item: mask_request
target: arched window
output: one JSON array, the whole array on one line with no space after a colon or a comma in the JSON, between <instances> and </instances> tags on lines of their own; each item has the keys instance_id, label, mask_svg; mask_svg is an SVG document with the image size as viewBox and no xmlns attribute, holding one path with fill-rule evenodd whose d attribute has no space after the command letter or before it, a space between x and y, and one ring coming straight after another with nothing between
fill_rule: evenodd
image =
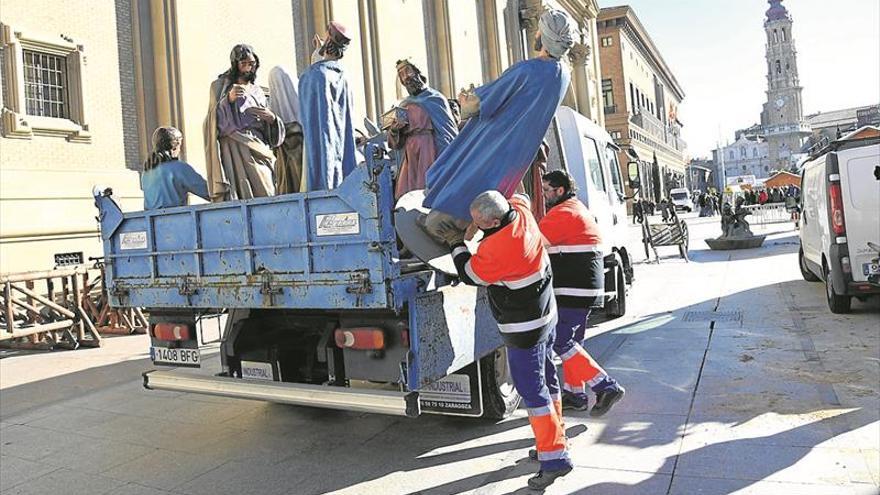
<instances>
[{"instance_id":1,"label":"arched window","mask_svg":"<svg viewBox=\"0 0 880 495\"><path fill-rule=\"evenodd\" d=\"M777 42L779 41L777 29L773 29L773 42Z\"/></svg>"},{"instance_id":2,"label":"arched window","mask_svg":"<svg viewBox=\"0 0 880 495\"><path fill-rule=\"evenodd\" d=\"M781 41L786 41L786 33L785 28L782 28L781 31Z\"/></svg>"},{"instance_id":3,"label":"arched window","mask_svg":"<svg viewBox=\"0 0 880 495\"><path fill-rule=\"evenodd\" d=\"M731 160L735 160L735 154L733 150L730 150L729 157Z\"/></svg>"},{"instance_id":4,"label":"arched window","mask_svg":"<svg viewBox=\"0 0 880 495\"><path fill-rule=\"evenodd\" d=\"M781 74L782 71L780 59L775 61L775 66L776 72L777 74Z\"/></svg>"}]
</instances>

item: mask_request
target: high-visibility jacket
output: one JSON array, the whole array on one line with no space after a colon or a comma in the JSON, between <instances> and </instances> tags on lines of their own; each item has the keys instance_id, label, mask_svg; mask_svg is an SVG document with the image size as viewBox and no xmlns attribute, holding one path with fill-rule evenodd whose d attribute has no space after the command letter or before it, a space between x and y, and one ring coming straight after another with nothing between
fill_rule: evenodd
<instances>
[{"instance_id":1,"label":"high-visibility jacket","mask_svg":"<svg viewBox=\"0 0 880 495\"><path fill-rule=\"evenodd\" d=\"M526 348L535 345L556 325L557 313L552 290L552 276L551 266L543 244L543 238L525 200L515 196L509 200L511 208L498 228L487 231L476 252L472 255L463 243L453 246L452 254L460 277L466 284L486 286L491 309L506 343L515 347Z\"/></svg>"},{"instance_id":2,"label":"high-visibility jacket","mask_svg":"<svg viewBox=\"0 0 880 495\"><path fill-rule=\"evenodd\" d=\"M553 273L554 292L559 306L575 308L589 308L602 307L604 303L604 264L602 238L595 220L584 204L575 197L571 196L551 208L539 223L540 230L549 244L547 248L552 265Z\"/></svg>"}]
</instances>

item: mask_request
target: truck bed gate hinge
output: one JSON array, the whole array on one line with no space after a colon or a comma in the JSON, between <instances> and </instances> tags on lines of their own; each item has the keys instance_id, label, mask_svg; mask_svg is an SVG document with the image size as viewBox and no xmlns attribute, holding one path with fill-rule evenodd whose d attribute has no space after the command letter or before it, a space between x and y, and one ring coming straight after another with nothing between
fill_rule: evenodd
<instances>
[{"instance_id":1,"label":"truck bed gate hinge","mask_svg":"<svg viewBox=\"0 0 880 495\"><path fill-rule=\"evenodd\" d=\"M271 272L265 270L262 275L262 281L260 291L260 293L267 296L269 301L269 305L272 306L274 305L274 296L279 295L283 293L283 289L281 287L277 287L273 285Z\"/></svg>"},{"instance_id":2,"label":"truck bed gate hinge","mask_svg":"<svg viewBox=\"0 0 880 495\"><path fill-rule=\"evenodd\" d=\"M368 270L358 270L349 274L349 285L346 289L347 293L358 294L367 294L373 291L370 279L370 275Z\"/></svg>"}]
</instances>

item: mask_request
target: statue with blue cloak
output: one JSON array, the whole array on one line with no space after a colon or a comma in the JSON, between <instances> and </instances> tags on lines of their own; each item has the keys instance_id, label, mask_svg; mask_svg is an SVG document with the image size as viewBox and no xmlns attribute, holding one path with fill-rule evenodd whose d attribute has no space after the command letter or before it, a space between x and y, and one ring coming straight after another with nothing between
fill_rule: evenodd
<instances>
[{"instance_id":1,"label":"statue with blue cloak","mask_svg":"<svg viewBox=\"0 0 880 495\"><path fill-rule=\"evenodd\" d=\"M542 53L536 58L519 62L509 68L495 81L459 95L463 120L469 119L458 136L437 159L427 173L424 205L432 211L418 222L435 239L450 243L460 237L472 221L468 206L482 191L497 190L509 199L523 179L537 152L551 121L567 90L570 80L569 69L562 60L574 44L578 28L570 17L558 11L547 11L540 19L535 48Z\"/></svg>"},{"instance_id":2,"label":"statue with blue cloak","mask_svg":"<svg viewBox=\"0 0 880 495\"><path fill-rule=\"evenodd\" d=\"M355 142L352 109L352 94L340 61L351 40L342 24L333 21L329 25L325 40L315 36L316 49L312 57L313 63L302 75L299 80L300 120L303 130L304 147L303 158L303 177L301 189L305 191L326 190L338 187L342 181L356 166Z\"/></svg>"}]
</instances>

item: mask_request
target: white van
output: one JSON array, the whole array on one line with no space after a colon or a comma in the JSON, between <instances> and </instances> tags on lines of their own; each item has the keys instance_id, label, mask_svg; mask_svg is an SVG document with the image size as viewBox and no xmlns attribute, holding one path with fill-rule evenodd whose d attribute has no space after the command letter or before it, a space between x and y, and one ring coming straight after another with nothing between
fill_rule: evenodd
<instances>
[{"instance_id":1,"label":"white van","mask_svg":"<svg viewBox=\"0 0 880 495\"><path fill-rule=\"evenodd\" d=\"M605 310L611 316L621 316L625 313L627 291L633 280L633 269L632 260L625 246L627 234L627 220L623 180L617 156L618 148L609 134L601 127L569 107L561 106L547 134L551 150L548 169L564 168L572 175L578 186L577 196L587 207L594 216L600 229L604 245L606 275L605 289L606 293Z\"/></svg>"},{"instance_id":2,"label":"white van","mask_svg":"<svg viewBox=\"0 0 880 495\"><path fill-rule=\"evenodd\" d=\"M880 128L867 126L834 141L803 164L802 177L799 265L804 279L811 281L824 280L829 307L833 313L849 312L852 296L863 299L872 294L880 294L880 188Z\"/></svg>"},{"instance_id":3,"label":"white van","mask_svg":"<svg viewBox=\"0 0 880 495\"><path fill-rule=\"evenodd\" d=\"M691 199L691 195L687 188L672 188L669 194L675 210L680 211L692 212L694 209L694 205Z\"/></svg>"}]
</instances>

